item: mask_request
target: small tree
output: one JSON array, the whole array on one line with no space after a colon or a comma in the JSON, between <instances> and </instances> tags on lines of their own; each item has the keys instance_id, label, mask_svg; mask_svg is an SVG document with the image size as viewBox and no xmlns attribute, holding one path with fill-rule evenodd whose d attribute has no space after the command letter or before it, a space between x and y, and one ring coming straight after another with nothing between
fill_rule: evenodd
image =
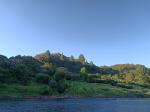
<instances>
[{"instance_id":1,"label":"small tree","mask_svg":"<svg viewBox=\"0 0 150 112\"><path fill-rule=\"evenodd\" d=\"M87 80L88 74L87 76L87 71L86 67L82 67L80 70L80 73L82 80Z\"/></svg>"},{"instance_id":2,"label":"small tree","mask_svg":"<svg viewBox=\"0 0 150 112\"><path fill-rule=\"evenodd\" d=\"M82 62L80 63L85 64L85 60L86 60L83 54L80 54L79 57L79 62Z\"/></svg>"},{"instance_id":3,"label":"small tree","mask_svg":"<svg viewBox=\"0 0 150 112\"><path fill-rule=\"evenodd\" d=\"M91 66L95 66L94 65L93 61L90 61L89 65Z\"/></svg>"},{"instance_id":4,"label":"small tree","mask_svg":"<svg viewBox=\"0 0 150 112\"><path fill-rule=\"evenodd\" d=\"M60 94L65 92L65 91L68 86L68 84L66 82L66 74L68 73L67 69L63 67L59 67L59 69L58 67L54 75L54 79L55 79L57 83L56 88L58 93L60 93Z\"/></svg>"}]
</instances>

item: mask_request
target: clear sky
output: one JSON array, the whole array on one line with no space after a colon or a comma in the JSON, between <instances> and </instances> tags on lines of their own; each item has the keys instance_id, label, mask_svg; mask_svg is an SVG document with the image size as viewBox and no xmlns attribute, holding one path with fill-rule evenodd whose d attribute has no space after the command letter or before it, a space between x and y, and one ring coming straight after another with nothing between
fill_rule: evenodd
<instances>
[{"instance_id":1,"label":"clear sky","mask_svg":"<svg viewBox=\"0 0 150 112\"><path fill-rule=\"evenodd\" d=\"M68 56L73 55L76 57L82 52L90 62L91 59L95 64L100 65L111 65L119 63L128 63L143 64L150 67L150 4L149 0L0 0L0 53L9 57L19 54L24 55L31 55L33 56L37 53L45 51L49 49L52 52L62 52Z\"/></svg>"}]
</instances>

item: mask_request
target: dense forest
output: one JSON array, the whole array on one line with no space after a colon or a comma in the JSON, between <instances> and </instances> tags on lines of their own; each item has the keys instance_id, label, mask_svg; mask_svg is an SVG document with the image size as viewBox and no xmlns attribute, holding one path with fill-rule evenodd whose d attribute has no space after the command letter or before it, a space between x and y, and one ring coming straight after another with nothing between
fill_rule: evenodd
<instances>
[{"instance_id":1,"label":"dense forest","mask_svg":"<svg viewBox=\"0 0 150 112\"><path fill-rule=\"evenodd\" d=\"M7 58L6 56L0 55L0 97L7 96L15 97L20 96L58 96L62 95L73 96L90 96L111 97L150 97L150 69L143 65L135 64L119 64L111 66L96 66L92 61L88 62L83 54L80 54L78 58L74 58L73 56L68 57L60 53L51 53L50 51L46 51L45 53L38 54L34 57L30 56L23 56L19 55L14 57Z\"/></svg>"}]
</instances>

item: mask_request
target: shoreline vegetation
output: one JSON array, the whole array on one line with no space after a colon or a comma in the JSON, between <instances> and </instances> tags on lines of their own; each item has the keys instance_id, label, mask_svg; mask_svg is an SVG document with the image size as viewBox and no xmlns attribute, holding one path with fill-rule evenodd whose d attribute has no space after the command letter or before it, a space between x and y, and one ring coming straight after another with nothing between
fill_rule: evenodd
<instances>
[{"instance_id":1,"label":"shoreline vegetation","mask_svg":"<svg viewBox=\"0 0 150 112\"><path fill-rule=\"evenodd\" d=\"M39 54L34 57L30 56L20 56L20 55L13 57L7 58L6 56L0 55L0 99L57 99L80 98L150 98L150 69L143 65L135 64L119 64L111 66L96 66L92 61L90 62L87 61L83 54L79 55L79 57L75 58L72 56L68 57L60 53L50 53L50 51L46 51L46 52Z\"/></svg>"},{"instance_id":2,"label":"shoreline vegetation","mask_svg":"<svg viewBox=\"0 0 150 112\"><path fill-rule=\"evenodd\" d=\"M40 86L36 84L29 85L23 86L25 85L4 85L4 87L0 86L0 97L1 101L3 99L68 99L73 98L77 99L84 98L104 98L108 99L113 98L150 98L150 96L149 95L144 93L142 90L135 89L127 90L129 89L124 89L109 85L110 84L94 84L83 82L73 82L75 81L71 82L73 84L72 87L65 91L66 92L62 94L58 94L54 93L50 95L43 95L46 93L44 93L49 87L44 85L40 85Z\"/></svg>"}]
</instances>

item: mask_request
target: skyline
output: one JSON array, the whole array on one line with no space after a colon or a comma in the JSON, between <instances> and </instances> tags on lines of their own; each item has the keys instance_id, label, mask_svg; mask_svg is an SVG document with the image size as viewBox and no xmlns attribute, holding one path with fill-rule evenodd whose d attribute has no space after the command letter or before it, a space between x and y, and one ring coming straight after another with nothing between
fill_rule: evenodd
<instances>
[{"instance_id":1,"label":"skyline","mask_svg":"<svg viewBox=\"0 0 150 112\"><path fill-rule=\"evenodd\" d=\"M145 0L145 1L128 0L121 2L118 0L75 0L77 1L69 0L43 0L21 0L23 1L15 0L0 0L0 54L8 56L8 57L18 55L18 54L25 55L29 55L33 56L44 51L49 50L53 53L60 52L67 56L72 56L78 57L82 52L85 56L88 61L92 61L98 66L119 64L128 63L141 64L150 67L149 58L150 60L150 51L148 50L150 47L149 40L150 42L150 31L149 33L150 25L150 13L149 15L150 7L149 8L150 2Z\"/></svg>"}]
</instances>

